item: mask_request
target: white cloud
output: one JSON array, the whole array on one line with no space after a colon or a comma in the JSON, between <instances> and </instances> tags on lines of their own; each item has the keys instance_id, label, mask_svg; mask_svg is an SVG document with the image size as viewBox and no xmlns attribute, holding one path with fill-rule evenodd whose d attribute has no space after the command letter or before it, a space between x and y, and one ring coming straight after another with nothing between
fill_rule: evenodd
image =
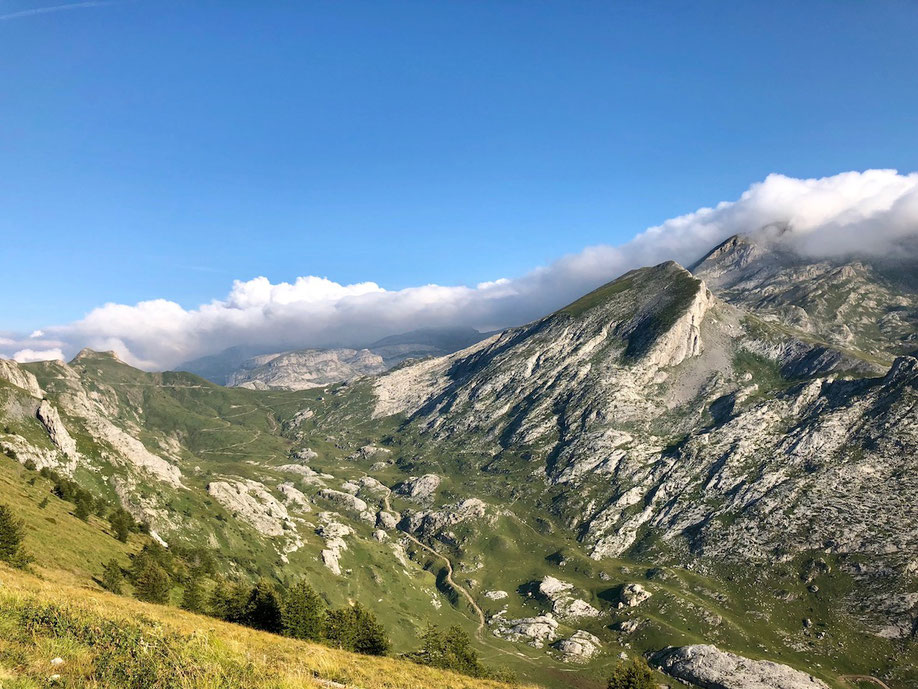
<instances>
[{"instance_id":1,"label":"white cloud","mask_svg":"<svg viewBox=\"0 0 918 689\"><path fill-rule=\"evenodd\" d=\"M59 348L48 349L44 350L35 350L27 348L15 352L12 357L16 361L20 363L24 363L40 361L57 360L65 360L63 351Z\"/></svg>"},{"instance_id":2,"label":"white cloud","mask_svg":"<svg viewBox=\"0 0 918 689\"><path fill-rule=\"evenodd\" d=\"M392 291L371 282L343 285L314 275L276 284L263 277L234 282L228 296L189 310L163 298L131 305L107 304L93 310L82 321L42 329L48 339L21 344L17 356L73 354L83 347L115 351L126 361L148 369L173 367L184 361L238 344L283 348L366 343L389 334L427 326L466 325L486 330L522 323L549 313L629 269L673 259L687 266L729 235L777 227L789 229L779 239L800 252L816 255L856 252L888 254L903 250L904 242L918 239L918 174L901 175L891 170L870 170L817 179L796 179L774 174L752 186L737 200L668 220L643 232L622 246L593 246L517 278L483 282L473 287L427 285ZM0 351L11 351L8 344L0 343Z\"/></svg>"}]
</instances>

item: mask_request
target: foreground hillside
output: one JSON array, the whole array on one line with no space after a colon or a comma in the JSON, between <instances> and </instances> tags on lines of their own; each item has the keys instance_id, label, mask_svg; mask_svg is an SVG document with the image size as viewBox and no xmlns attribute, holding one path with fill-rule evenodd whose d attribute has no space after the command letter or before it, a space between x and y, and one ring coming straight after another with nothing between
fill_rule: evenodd
<instances>
[{"instance_id":1,"label":"foreground hillside","mask_svg":"<svg viewBox=\"0 0 918 689\"><path fill-rule=\"evenodd\" d=\"M272 689L337 686L402 689L497 689L508 685L484 680L477 680L395 659L371 658L314 644L284 638L178 610L39 578L0 566L0 686L16 689L59 686L123 689L148 689L152 687Z\"/></svg>"}]
</instances>

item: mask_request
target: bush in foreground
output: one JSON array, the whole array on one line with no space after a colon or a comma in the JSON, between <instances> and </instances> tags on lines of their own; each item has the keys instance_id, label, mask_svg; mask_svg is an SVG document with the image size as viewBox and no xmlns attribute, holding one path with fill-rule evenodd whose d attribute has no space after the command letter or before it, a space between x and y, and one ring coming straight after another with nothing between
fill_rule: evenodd
<instances>
[{"instance_id":1,"label":"bush in foreground","mask_svg":"<svg viewBox=\"0 0 918 689\"><path fill-rule=\"evenodd\" d=\"M652 672L644 660L640 659L635 659L628 663L623 661L618 663L609 680L607 685L608 689L655 689L656 685L654 681Z\"/></svg>"}]
</instances>

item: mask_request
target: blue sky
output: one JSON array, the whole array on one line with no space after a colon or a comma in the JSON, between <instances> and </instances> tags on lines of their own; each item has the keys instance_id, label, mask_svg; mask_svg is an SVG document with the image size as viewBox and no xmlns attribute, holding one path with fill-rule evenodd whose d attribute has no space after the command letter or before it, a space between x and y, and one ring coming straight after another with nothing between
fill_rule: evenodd
<instances>
[{"instance_id":1,"label":"blue sky","mask_svg":"<svg viewBox=\"0 0 918 689\"><path fill-rule=\"evenodd\" d=\"M517 2L505 1L229 2L134 0L37 13L30 11L68 3L0 0L0 226L3 305L0 330L23 331L78 319L96 305L165 298L189 308L226 295L233 280L265 276L273 283L316 274L344 284L371 280L390 290L429 283L456 285L519 275L589 245L622 243L650 225L738 195L771 172L810 178L869 168L918 169L918 6L913 2Z\"/></svg>"}]
</instances>

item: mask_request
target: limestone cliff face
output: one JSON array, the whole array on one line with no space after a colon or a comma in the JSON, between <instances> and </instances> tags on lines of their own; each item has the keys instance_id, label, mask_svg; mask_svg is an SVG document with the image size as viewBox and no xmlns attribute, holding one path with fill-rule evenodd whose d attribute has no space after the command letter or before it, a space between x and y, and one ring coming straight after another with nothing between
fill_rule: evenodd
<instances>
[{"instance_id":1,"label":"limestone cliff face","mask_svg":"<svg viewBox=\"0 0 918 689\"><path fill-rule=\"evenodd\" d=\"M65 427L56 408L46 400L42 400L36 412L37 417L47 431L53 443L69 461L68 473L72 473L79 458L75 442Z\"/></svg>"},{"instance_id":2,"label":"limestone cliff face","mask_svg":"<svg viewBox=\"0 0 918 689\"><path fill-rule=\"evenodd\" d=\"M39 398L43 397L43 393L34 375L20 366L14 361L0 358L0 380L4 380L26 391L31 395Z\"/></svg>"}]
</instances>

